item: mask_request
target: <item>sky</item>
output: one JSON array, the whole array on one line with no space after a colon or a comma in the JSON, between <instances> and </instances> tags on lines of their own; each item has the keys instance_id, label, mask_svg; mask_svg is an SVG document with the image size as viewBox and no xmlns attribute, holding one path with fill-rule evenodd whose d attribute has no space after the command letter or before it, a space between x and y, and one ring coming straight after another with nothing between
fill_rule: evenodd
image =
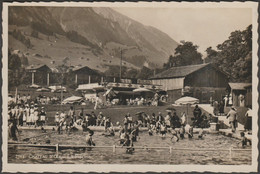
<instances>
[{"instance_id":1,"label":"sky","mask_svg":"<svg viewBox=\"0 0 260 174\"><path fill-rule=\"evenodd\" d=\"M180 43L181 40L190 41L199 46L198 51L202 53L205 57L206 53L205 50L209 47L216 48L217 45L222 43L227 40L231 32L238 30L245 30L247 26L252 23L252 12L250 8L155 8L139 8L119 7L113 9L143 24L148 26L152 26L168 34L171 38Z\"/></svg>"}]
</instances>

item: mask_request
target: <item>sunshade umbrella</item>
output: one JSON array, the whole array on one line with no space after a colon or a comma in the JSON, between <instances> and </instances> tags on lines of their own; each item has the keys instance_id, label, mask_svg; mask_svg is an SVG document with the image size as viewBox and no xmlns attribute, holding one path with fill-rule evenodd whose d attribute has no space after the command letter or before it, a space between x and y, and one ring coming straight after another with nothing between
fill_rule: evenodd
<instances>
[{"instance_id":1,"label":"sunshade umbrella","mask_svg":"<svg viewBox=\"0 0 260 174\"><path fill-rule=\"evenodd\" d=\"M175 104L181 105L190 104L195 104L199 103L199 99L197 99L193 97L184 96L186 97L179 98L179 99L175 101Z\"/></svg>"},{"instance_id":2,"label":"sunshade umbrella","mask_svg":"<svg viewBox=\"0 0 260 174\"><path fill-rule=\"evenodd\" d=\"M32 85L28 87L32 88L40 88L41 86L34 84L33 83Z\"/></svg>"},{"instance_id":3,"label":"sunshade umbrella","mask_svg":"<svg viewBox=\"0 0 260 174\"><path fill-rule=\"evenodd\" d=\"M165 109L167 110L165 111L169 112L176 111L176 109L172 107L169 107Z\"/></svg>"},{"instance_id":4,"label":"sunshade umbrella","mask_svg":"<svg viewBox=\"0 0 260 174\"><path fill-rule=\"evenodd\" d=\"M62 103L62 104L66 104L66 103L79 101L83 99L83 97L76 96L72 96L70 97L69 97L63 100Z\"/></svg>"},{"instance_id":5,"label":"sunshade umbrella","mask_svg":"<svg viewBox=\"0 0 260 174\"><path fill-rule=\"evenodd\" d=\"M49 89L47 88L40 88L35 91L41 92L44 91L49 91Z\"/></svg>"},{"instance_id":6,"label":"sunshade umbrella","mask_svg":"<svg viewBox=\"0 0 260 174\"><path fill-rule=\"evenodd\" d=\"M184 96L186 97L182 97L175 101L175 104L180 105L187 105L187 121L188 119L188 109L189 105L196 104L200 103L199 102L199 99L192 97Z\"/></svg>"}]
</instances>

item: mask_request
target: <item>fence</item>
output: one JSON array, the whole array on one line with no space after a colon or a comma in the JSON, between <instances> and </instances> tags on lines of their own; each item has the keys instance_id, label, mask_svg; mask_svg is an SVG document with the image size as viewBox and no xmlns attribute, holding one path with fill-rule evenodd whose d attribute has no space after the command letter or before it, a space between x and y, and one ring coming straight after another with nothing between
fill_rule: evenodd
<instances>
[{"instance_id":1,"label":"fence","mask_svg":"<svg viewBox=\"0 0 260 174\"><path fill-rule=\"evenodd\" d=\"M78 145L63 145L57 144L53 145L47 144L31 144L13 143L8 143L8 145L13 146L33 147L44 148L50 148L55 149L57 156L59 151L59 150L68 149L92 148L111 148L114 154L116 152L116 148L121 148L119 149L125 148L125 149L129 148L140 149L148 150L149 149L168 149L171 155L173 151L223 151L228 151L229 153L229 157L232 158L232 151L253 151L250 149L243 149L233 148L231 147L227 149L211 148L198 149L190 148L175 148L171 146L164 146L166 147L158 146L141 146L125 147L113 145L114 146L96 146Z\"/></svg>"}]
</instances>

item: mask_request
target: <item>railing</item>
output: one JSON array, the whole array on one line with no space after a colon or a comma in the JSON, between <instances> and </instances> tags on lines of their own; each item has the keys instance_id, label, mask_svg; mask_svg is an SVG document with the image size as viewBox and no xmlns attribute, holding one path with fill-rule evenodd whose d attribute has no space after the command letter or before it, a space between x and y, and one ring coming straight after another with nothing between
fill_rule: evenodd
<instances>
[{"instance_id":1,"label":"railing","mask_svg":"<svg viewBox=\"0 0 260 174\"><path fill-rule=\"evenodd\" d=\"M227 149L213 148L204 148L200 149L188 148L175 148L171 146L164 146L166 147L158 146L126 146L118 146L114 145L110 146L97 146L79 145L63 145L57 144L53 145L49 144L32 144L14 143L8 143L8 145L13 146L33 147L44 148L52 148L56 150L56 154L58 155L58 151L64 149L86 148L100 148L98 149L105 148L111 148L114 154L116 152L116 148L120 148L120 149L124 148L125 149L129 148L140 149L146 149L144 150L153 149L169 149L170 154L172 154L173 151L223 151L221 152L225 151L229 152L229 155L231 159L232 157L232 151L253 151L250 149L243 149L233 148L231 147Z\"/></svg>"}]
</instances>

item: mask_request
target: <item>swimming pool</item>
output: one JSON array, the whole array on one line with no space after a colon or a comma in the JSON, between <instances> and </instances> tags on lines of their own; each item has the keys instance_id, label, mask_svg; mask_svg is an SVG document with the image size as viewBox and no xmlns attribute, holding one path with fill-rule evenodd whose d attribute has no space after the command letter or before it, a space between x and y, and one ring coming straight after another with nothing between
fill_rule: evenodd
<instances>
[{"instance_id":1,"label":"swimming pool","mask_svg":"<svg viewBox=\"0 0 260 174\"><path fill-rule=\"evenodd\" d=\"M134 154L126 154L124 148L116 148L116 152L113 152L112 148L94 148L90 151L81 149L68 149L59 151L57 157L55 150L31 147L8 146L8 163L23 163L30 164L34 163L43 164L53 163L62 164L198 164L205 165L209 164L224 165L250 165L252 156L251 151L239 151L232 152L232 157L229 156L229 151L225 151L221 150L217 151L194 151L194 149L224 149L228 150L231 147L240 149L239 140L216 134L208 134L201 140L198 139L196 133L193 139L186 138L178 142L172 143L170 139L171 135L167 134L165 139L162 139L160 135L154 134L153 136L149 136L147 132L140 132L140 139L134 143L134 146L152 147L168 147L172 146L173 149L193 149L191 150L173 150L171 154L168 149L135 149ZM50 140L50 144L75 145L85 145L85 134L81 131L73 132L69 135L65 133L61 134L54 133L47 135L38 131L30 131L24 130L20 135L19 140L24 140L22 139L43 134L35 139L30 139L31 143L46 144L46 140ZM93 139L97 146L111 146L115 145L119 146L118 142L119 138L118 133L113 137L104 137L101 132L95 132ZM250 150L252 147L246 147ZM50 131L46 133L52 133Z\"/></svg>"}]
</instances>

